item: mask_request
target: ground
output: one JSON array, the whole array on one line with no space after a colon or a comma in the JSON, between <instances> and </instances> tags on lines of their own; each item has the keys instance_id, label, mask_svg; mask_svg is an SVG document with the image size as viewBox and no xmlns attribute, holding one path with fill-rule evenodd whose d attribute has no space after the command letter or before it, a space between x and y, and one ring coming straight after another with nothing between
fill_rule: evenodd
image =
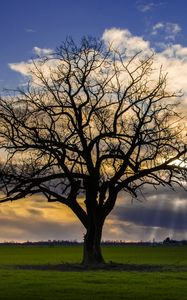
<instances>
[{"instance_id":1,"label":"ground","mask_svg":"<svg viewBox=\"0 0 187 300\"><path fill-rule=\"evenodd\" d=\"M50 299L60 300L61 299L77 299L75 300L94 299L96 300L103 299L151 300L186 300L187 290L187 247L180 246L174 247L103 247L104 256L107 262L107 269L93 270L86 270L81 267L79 263L81 261L82 247L76 247L0 247L0 299L7 300L29 300L33 299L37 300ZM110 262L115 260L115 263Z\"/></svg>"}]
</instances>

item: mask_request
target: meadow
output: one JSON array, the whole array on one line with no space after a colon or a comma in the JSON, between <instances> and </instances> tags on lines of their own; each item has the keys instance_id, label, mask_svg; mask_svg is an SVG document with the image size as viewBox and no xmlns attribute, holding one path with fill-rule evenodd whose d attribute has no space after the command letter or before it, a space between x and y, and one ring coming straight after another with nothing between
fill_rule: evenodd
<instances>
[{"instance_id":1,"label":"meadow","mask_svg":"<svg viewBox=\"0 0 187 300\"><path fill-rule=\"evenodd\" d=\"M108 271L104 270L78 271L36 270L33 266L46 265L53 265L65 263L80 263L82 255L82 246L61 246L57 247L21 246L0 246L0 299L4 300L8 300L53 299L57 300L64 299L121 299L134 300L138 299L153 300L159 299L160 300L187 300L187 246L158 246L154 247L148 246L104 246L103 251L106 262L112 261L120 263L124 263L132 267L124 271ZM19 267L25 265L32 266L32 269L22 269ZM143 268L148 265L150 269ZM154 270L154 266L159 267Z\"/></svg>"}]
</instances>

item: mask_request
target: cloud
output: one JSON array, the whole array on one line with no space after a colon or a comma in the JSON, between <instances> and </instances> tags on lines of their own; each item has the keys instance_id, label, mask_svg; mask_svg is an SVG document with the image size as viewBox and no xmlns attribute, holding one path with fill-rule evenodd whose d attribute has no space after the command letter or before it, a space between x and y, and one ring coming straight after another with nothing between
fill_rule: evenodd
<instances>
[{"instance_id":1,"label":"cloud","mask_svg":"<svg viewBox=\"0 0 187 300\"><path fill-rule=\"evenodd\" d=\"M136 3L138 4L137 7L137 8L140 12L145 13L149 11L152 11L157 5L155 3L151 2L146 4L140 3Z\"/></svg>"},{"instance_id":2,"label":"cloud","mask_svg":"<svg viewBox=\"0 0 187 300\"><path fill-rule=\"evenodd\" d=\"M156 227L146 226L138 224L132 222L126 222L125 220L121 220L115 219L113 217L112 221L106 223L104 228L103 237L104 240L114 240L135 241L153 241L153 239L157 241L162 241L168 236L173 239L179 239L177 240L187 239L186 230L182 231L181 230L177 230L174 228L167 229L162 227Z\"/></svg>"},{"instance_id":3,"label":"cloud","mask_svg":"<svg viewBox=\"0 0 187 300\"><path fill-rule=\"evenodd\" d=\"M31 28L27 28L24 30L28 33L35 33L37 31Z\"/></svg>"},{"instance_id":4,"label":"cloud","mask_svg":"<svg viewBox=\"0 0 187 300\"><path fill-rule=\"evenodd\" d=\"M173 44L175 45L171 45L165 48L162 54L168 59L177 59L181 61L182 62L187 61L187 47L183 47L179 44Z\"/></svg>"},{"instance_id":5,"label":"cloud","mask_svg":"<svg viewBox=\"0 0 187 300\"><path fill-rule=\"evenodd\" d=\"M150 187L146 187L146 199L141 202L135 201L131 202L128 194L121 194L119 198L116 206L111 215L109 215L104 226L103 237L104 240L124 240L128 241L151 240L154 238L157 240L162 240L168 236L175 238L182 239L187 238L187 224L186 219L187 203L186 192L179 189L175 192L161 188L156 191ZM60 240L75 240L82 241L85 230L76 217L67 207L59 203L47 203L41 195L32 197L10 203L1 204L0 209L0 241L8 240L21 241L31 240L32 241L53 239Z\"/></svg>"},{"instance_id":6,"label":"cloud","mask_svg":"<svg viewBox=\"0 0 187 300\"><path fill-rule=\"evenodd\" d=\"M139 225L146 227L158 227L162 228L169 229L173 227L174 230L187 230L186 213L187 205L187 201L183 199L182 201L174 200L171 206L165 201L157 198L155 201L150 199L147 203L137 205L133 204L128 207L120 207L116 208L115 213L117 220L121 220Z\"/></svg>"},{"instance_id":7,"label":"cloud","mask_svg":"<svg viewBox=\"0 0 187 300\"><path fill-rule=\"evenodd\" d=\"M167 22L157 22L152 28L151 34L154 35L162 34L163 35L165 40L169 40L173 41L177 38L176 37L178 34L182 29L179 24L175 23Z\"/></svg>"},{"instance_id":8,"label":"cloud","mask_svg":"<svg viewBox=\"0 0 187 300\"><path fill-rule=\"evenodd\" d=\"M10 69L19 73L24 76L29 76L30 74L30 69L32 65L32 60L28 60L27 62L23 61L18 63L9 63L8 65Z\"/></svg>"},{"instance_id":9,"label":"cloud","mask_svg":"<svg viewBox=\"0 0 187 300\"><path fill-rule=\"evenodd\" d=\"M157 53L156 58L155 64L157 71L162 64L164 70L168 73L168 87L173 91L177 91L182 89L185 95L187 94L187 87L186 83L187 73L187 48L179 44L172 44L166 45L165 43L163 48ZM112 28L104 31L102 38L106 43L111 43L113 47L115 47L121 51L125 52L126 56L132 56L138 52L142 50L142 55L148 55L152 53L154 49L151 46L150 41L144 39L143 37L134 35L127 29ZM9 66L10 69L20 73L24 76L31 76L32 60L27 60L29 61L25 61L14 63L10 63ZM34 53L40 56L46 55L50 55L52 53L52 49L48 48L40 48L36 46L32 49ZM55 59L54 61L43 66L46 75L50 73L51 68L55 67ZM157 23L156 30L159 28L164 26L163 23ZM174 26L172 30L173 34L177 32L177 26Z\"/></svg>"},{"instance_id":10,"label":"cloud","mask_svg":"<svg viewBox=\"0 0 187 300\"><path fill-rule=\"evenodd\" d=\"M53 203L53 205L49 204L40 196L36 197L33 197L18 201L17 202L1 204L0 209L0 225L1 229L0 236L0 241L8 240L21 241L31 240L32 241L53 239L60 240L73 240L75 239L82 240L84 229L80 223L69 209L61 204Z\"/></svg>"},{"instance_id":11,"label":"cloud","mask_svg":"<svg viewBox=\"0 0 187 300\"><path fill-rule=\"evenodd\" d=\"M147 186L145 194L147 200L142 203L136 202L132 205L128 196L124 194L120 196L116 207L112 213L108 218L104 227L103 239L142 240L149 240L154 237L158 240L163 239L169 235L177 239L187 238L187 224L186 220L187 204L186 192L182 190L177 190L177 193L161 188L156 191ZM30 202L18 202L4 206L0 206L1 212L0 225L2 229L0 233L0 239L10 239L25 240L30 239L34 240L41 239L67 239L65 238L82 240L84 229L69 210L59 204L48 204L39 197L34 199ZM186 82L187 74L187 48L179 44L166 44L160 51L156 53L155 69L158 69L161 64L165 72L168 72L168 89L175 91L182 89L185 97L181 98L183 112L187 111L187 86ZM144 53L152 53L151 42L146 40L142 37L134 35L127 29L112 28L104 32L102 38L107 43L111 43L121 51L125 51L126 55L131 56L140 51ZM168 33L176 36L181 30L176 23L157 23L154 28L157 32L162 30ZM25 76L29 75L29 69L32 63L30 60L24 62L8 64L10 68ZM50 49L45 49L34 47L35 54L50 54Z\"/></svg>"},{"instance_id":12,"label":"cloud","mask_svg":"<svg viewBox=\"0 0 187 300\"><path fill-rule=\"evenodd\" d=\"M113 239L124 240L137 240L135 241L144 240L153 240L153 238L157 240L162 240L169 236L176 239L183 239L187 238L187 224L186 220L187 202L186 191L179 189L175 191L163 188L159 188L157 191L150 187L146 187L146 199L142 199L142 202L136 201L130 201L129 197L124 193L120 198L112 213L107 220L104 231L104 235L105 239L109 239L109 237L113 237Z\"/></svg>"},{"instance_id":13,"label":"cloud","mask_svg":"<svg viewBox=\"0 0 187 300\"><path fill-rule=\"evenodd\" d=\"M184 94L183 100L181 99L183 101L183 105L187 104L186 100L187 94L187 87L186 83L187 73L187 47L182 47L181 45L175 44L166 48L161 52L158 54L157 59L157 64L158 64L162 65L164 69L168 74L168 88L172 90L173 91L177 91L181 90Z\"/></svg>"},{"instance_id":14,"label":"cloud","mask_svg":"<svg viewBox=\"0 0 187 300\"><path fill-rule=\"evenodd\" d=\"M128 29L124 29L112 28L113 29L105 30L102 37L105 42L111 44L115 48L117 48L121 51L125 50L125 52L127 56L131 56L135 54L140 51L144 51L144 53L150 52L150 43L149 41L145 41L142 37L137 36L133 36L129 30Z\"/></svg>"},{"instance_id":15,"label":"cloud","mask_svg":"<svg viewBox=\"0 0 187 300\"><path fill-rule=\"evenodd\" d=\"M78 222L74 224L63 224L63 222L60 223L54 219L55 220L45 220L37 218L31 219L33 218L27 218L21 217L23 218L16 218L12 219L8 218L1 218L0 221L1 230L0 239L2 241L6 240L23 241L29 240L30 241L46 240L50 239L63 240L75 240L77 237L80 241L83 235L81 226Z\"/></svg>"},{"instance_id":16,"label":"cloud","mask_svg":"<svg viewBox=\"0 0 187 300\"><path fill-rule=\"evenodd\" d=\"M44 56L52 54L53 50L54 49L46 48L40 48L36 46L33 48L34 55L35 54L39 56Z\"/></svg>"},{"instance_id":17,"label":"cloud","mask_svg":"<svg viewBox=\"0 0 187 300\"><path fill-rule=\"evenodd\" d=\"M143 37L134 36L129 30L125 29L112 28L104 31L103 36L103 40L107 43L112 43L113 46L118 48L122 53L124 50L127 56L131 56L138 52L138 51L142 51L142 55L153 53L153 50L156 54L154 67L156 71L155 75L159 69L161 65L165 73L168 73L168 78L167 87L172 91L178 92L176 91L182 90L184 94L183 100L183 104L187 109L187 86L186 82L187 74L187 48L179 44L171 44L167 45L158 52L152 47L150 41L145 40ZM177 30L174 25L173 33L178 31ZM156 26L158 27L162 26L162 22L161 24Z\"/></svg>"},{"instance_id":18,"label":"cloud","mask_svg":"<svg viewBox=\"0 0 187 300\"><path fill-rule=\"evenodd\" d=\"M11 70L18 72L24 76L31 76L31 72L33 65L33 60L30 59L26 61L22 61L17 63L9 63L8 65ZM36 46L33 49L33 53L40 57L45 56L51 55L53 51L53 49L47 48L40 48ZM35 62L37 63L38 59L39 58L35 58Z\"/></svg>"},{"instance_id":19,"label":"cloud","mask_svg":"<svg viewBox=\"0 0 187 300\"><path fill-rule=\"evenodd\" d=\"M166 3L157 1L153 2L145 1L138 0L136 3L137 7L137 10L141 12L142 13L149 13L158 7L163 5Z\"/></svg>"}]
</instances>

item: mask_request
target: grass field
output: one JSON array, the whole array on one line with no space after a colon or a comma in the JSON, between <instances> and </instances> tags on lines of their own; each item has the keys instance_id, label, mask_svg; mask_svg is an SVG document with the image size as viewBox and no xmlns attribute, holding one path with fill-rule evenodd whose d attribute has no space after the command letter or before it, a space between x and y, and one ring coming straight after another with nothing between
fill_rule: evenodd
<instances>
[{"instance_id":1,"label":"grass field","mask_svg":"<svg viewBox=\"0 0 187 300\"><path fill-rule=\"evenodd\" d=\"M165 271L97 271L67 272L42 270L22 270L15 267L17 265L59 264L64 262L75 263L81 261L82 251L82 247L78 246L54 247L40 247L36 246L22 247L8 247L0 246L0 299L4 300L41 299L52 299L56 300L65 299L121 299L134 300L138 299L153 300L175 300L187 300L187 247L183 246L171 247L126 246L124 247L103 247L103 251L106 261L113 261L121 263L126 263L130 265L157 265L166 267Z\"/></svg>"}]
</instances>

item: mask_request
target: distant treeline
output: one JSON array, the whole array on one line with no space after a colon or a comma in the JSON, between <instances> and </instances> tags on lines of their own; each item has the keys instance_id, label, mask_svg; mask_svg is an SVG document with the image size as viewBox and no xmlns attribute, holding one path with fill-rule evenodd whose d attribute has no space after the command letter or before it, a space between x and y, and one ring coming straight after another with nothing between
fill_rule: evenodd
<instances>
[{"instance_id":1,"label":"distant treeline","mask_svg":"<svg viewBox=\"0 0 187 300\"><path fill-rule=\"evenodd\" d=\"M111 240L104 241L103 240L101 244L107 246L123 246L134 245L139 246L137 245L144 246L149 246L172 245L187 245L187 240L173 240L168 237L162 241L156 242L158 241L144 241L134 242L116 241L109 241ZM18 246L31 246L29 245L35 246L33 245L40 246L72 246L83 245L83 242L79 242L75 240L71 241L67 240L48 240L46 241L28 241L24 242L8 241L0 242L0 246L5 246L9 245Z\"/></svg>"}]
</instances>

